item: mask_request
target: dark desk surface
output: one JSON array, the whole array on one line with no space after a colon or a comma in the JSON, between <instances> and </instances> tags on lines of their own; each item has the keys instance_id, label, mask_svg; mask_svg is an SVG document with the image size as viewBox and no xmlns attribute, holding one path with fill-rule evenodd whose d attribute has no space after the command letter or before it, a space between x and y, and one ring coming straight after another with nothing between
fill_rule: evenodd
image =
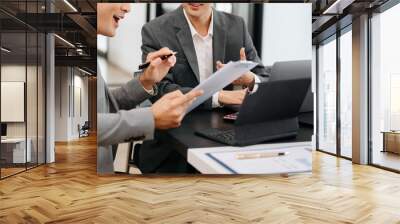
<instances>
[{"instance_id":1,"label":"dark desk surface","mask_svg":"<svg viewBox=\"0 0 400 224\"><path fill-rule=\"evenodd\" d=\"M170 143L174 145L172 146L177 150L186 158L188 148L196 148L211 147L224 146L223 144L213 141L207 139L199 136L195 134L196 129L197 130L212 128L233 128L234 122L227 121L223 120L223 116L233 112L222 109L210 111L203 110L193 111L185 117L180 128L174 129L168 131L167 134L172 140ZM311 141L311 137L313 133L313 129L312 128L300 125L300 129L297 137L288 139L274 141L270 141L269 143L290 142L296 142Z\"/></svg>"}]
</instances>

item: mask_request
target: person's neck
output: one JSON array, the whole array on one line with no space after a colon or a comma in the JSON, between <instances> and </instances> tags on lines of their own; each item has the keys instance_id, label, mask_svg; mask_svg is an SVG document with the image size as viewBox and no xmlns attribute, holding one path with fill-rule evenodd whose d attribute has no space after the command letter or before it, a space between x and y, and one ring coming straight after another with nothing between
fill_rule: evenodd
<instances>
[{"instance_id":1,"label":"person's neck","mask_svg":"<svg viewBox=\"0 0 400 224\"><path fill-rule=\"evenodd\" d=\"M201 36L205 36L208 34L208 30L211 22L212 14L212 10L210 9L209 13L205 14L204 16L196 17L188 15L188 17L191 22L193 26L196 30Z\"/></svg>"}]
</instances>

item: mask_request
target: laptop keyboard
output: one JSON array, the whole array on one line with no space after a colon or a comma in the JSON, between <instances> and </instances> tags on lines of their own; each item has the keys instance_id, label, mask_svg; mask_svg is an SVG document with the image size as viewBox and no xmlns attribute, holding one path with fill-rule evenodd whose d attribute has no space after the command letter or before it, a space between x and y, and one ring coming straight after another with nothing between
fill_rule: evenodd
<instances>
[{"instance_id":1,"label":"laptop keyboard","mask_svg":"<svg viewBox=\"0 0 400 224\"><path fill-rule=\"evenodd\" d=\"M217 129L211 128L213 129L208 129L195 132L199 135L218 142L225 144L231 145L235 145L236 143L235 137L235 133L234 129L230 129L226 130Z\"/></svg>"}]
</instances>

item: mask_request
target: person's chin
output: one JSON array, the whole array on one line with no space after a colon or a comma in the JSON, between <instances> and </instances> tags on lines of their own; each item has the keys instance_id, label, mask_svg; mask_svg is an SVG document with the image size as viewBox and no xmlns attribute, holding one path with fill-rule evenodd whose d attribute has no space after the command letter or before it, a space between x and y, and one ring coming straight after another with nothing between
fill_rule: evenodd
<instances>
[{"instance_id":1,"label":"person's chin","mask_svg":"<svg viewBox=\"0 0 400 224\"><path fill-rule=\"evenodd\" d=\"M202 14L198 11L190 10L188 14L193 17L199 17L200 14Z\"/></svg>"},{"instance_id":2,"label":"person's chin","mask_svg":"<svg viewBox=\"0 0 400 224\"><path fill-rule=\"evenodd\" d=\"M111 29L107 32L107 36L112 37L114 37L116 33L115 30L116 29Z\"/></svg>"}]
</instances>

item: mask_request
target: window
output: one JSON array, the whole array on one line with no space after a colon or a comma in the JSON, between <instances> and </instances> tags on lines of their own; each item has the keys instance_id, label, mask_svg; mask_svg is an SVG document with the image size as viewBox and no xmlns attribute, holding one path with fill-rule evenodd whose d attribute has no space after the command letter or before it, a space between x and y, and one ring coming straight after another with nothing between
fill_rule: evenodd
<instances>
[{"instance_id":1,"label":"window","mask_svg":"<svg viewBox=\"0 0 400 224\"><path fill-rule=\"evenodd\" d=\"M352 155L352 77L352 26L348 25L334 35L321 42L318 49L318 88L317 92L318 96L318 131L317 135L318 149L322 151L330 153L346 158L351 159Z\"/></svg>"},{"instance_id":2,"label":"window","mask_svg":"<svg viewBox=\"0 0 400 224\"><path fill-rule=\"evenodd\" d=\"M318 106L318 137L318 149L324 151L331 153L336 153L336 91L336 41L334 36L331 40L326 43L321 44L318 49Z\"/></svg>"},{"instance_id":3,"label":"window","mask_svg":"<svg viewBox=\"0 0 400 224\"><path fill-rule=\"evenodd\" d=\"M400 20L400 3L391 8L381 13L373 15L371 19L371 34L372 46L371 53L372 65L371 78L370 119L372 123L370 128L370 135L372 143L370 158L373 164L397 170L400 170L400 157L399 153L400 143L400 133L389 133L392 131L400 131L400 65L399 61L400 43L400 30L397 28ZM392 136L388 143L385 138L387 134ZM384 144L394 144L393 150Z\"/></svg>"},{"instance_id":4,"label":"window","mask_svg":"<svg viewBox=\"0 0 400 224\"><path fill-rule=\"evenodd\" d=\"M228 13L232 13L233 11L232 12L233 8L233 4L231 3L215 3L215 8L220 11L222 11Z\"/></svg>"},{"instance_id":5,"label":"window","mask_svg":"<svg viewBox=\"0 0 400 224\"><path fill-rule=\"evenodd\" d=\"M352 158L352 38L351 25L349 28L350 30L344 33L340 37L340 152L341 156Z\"/></svg>"}]
</instances>

